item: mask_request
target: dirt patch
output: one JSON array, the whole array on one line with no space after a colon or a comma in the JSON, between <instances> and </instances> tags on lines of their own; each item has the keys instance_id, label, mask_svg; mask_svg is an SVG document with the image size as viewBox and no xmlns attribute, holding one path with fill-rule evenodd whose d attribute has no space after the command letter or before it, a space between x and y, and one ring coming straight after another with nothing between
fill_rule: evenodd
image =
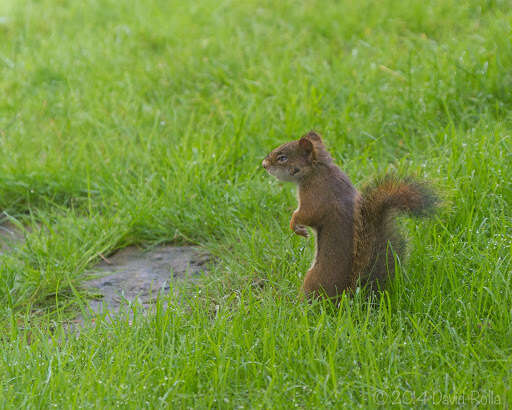
<instances>
[{"instance_id":1,"label":"dirt patch","mask_svg":"<svg viewBox=\"0 0 512 410\"><path fill-rule=\"evenodd\" d=\"M0 224L0 254L7 252L17 245L23 241L24 237L23 232L14 224L10 222L7 222Z\"/></svg>"},{"instance_id":2,"label":"dirt patch","mask_svg":"<svg viewBox=\"0 0 512 410\"><path fill-rule=\"evenodd\" d=\"M198 247L186 246L180 247L165 245L145 250L134 246L126 247L103 261L92 269L90 273L94 279L85 282L83 286L94 297L84 300L88 307L87 316L93 317L99 314L114 314L136 302L145 309L152 306L159 294L168 294L172 285L176 295L180 285L195 280L205 273L211 259L210 255ZM23 244L24 238L23 230L11 222L0 223L0 256L9 252L15 247ZM80 316L73 322L77 324L84 322L84 317Z\"/></svg>"},{"instance_id":3,"label":"dirt patch","mask_svg":"<svg viewBox=\"0 0 512 410\"><path fill-rule=\"evenodd\" d=\"M205 272L205 268L210 259L208 254L196 247L185 247L161 246L146 251L136 247L128 247L121 250L95 267L94 272L101 277L85 282L85 288L91 292L101 294L102 298L98 300L93 299L88 301L91 313L117 312L124 306L137 302L144 307L151 307L159 293L165 293L169 292L171 281L173 285L185 280L194 280Z\"/></svg>"}]
</instances>

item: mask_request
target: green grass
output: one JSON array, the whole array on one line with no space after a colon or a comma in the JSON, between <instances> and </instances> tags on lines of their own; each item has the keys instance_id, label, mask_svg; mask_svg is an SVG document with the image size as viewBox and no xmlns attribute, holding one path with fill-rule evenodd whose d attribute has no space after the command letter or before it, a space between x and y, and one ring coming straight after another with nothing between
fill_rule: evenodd
<instances>
[{"instance_id":1,"label":"green grass","mask_svg":"<svg viewBox=\"0 0 512 410\"><path fill-rule=\"evenodd\" d=\"M335 407L412 406L511 404L512 350L511 155L512 109L512 12L508 1L279 1L170 2L162 0L133 1L5 0L0 5L0 207L3 217L25 228L25 242L0 258L0 403L7 408L129 407L300 408ZM358 295L344 300L339 310L321 303L298 304L296 294L313 255L313 241L291 235L287 224L295 203L293 188L265 175L259 163L273 147L312 128L322 133L337 162L359 187L390 169L432 180L444 198L444 206L432 221L404 220L411 252L387 292L370 301ZM81 287L87 272L104 255L131 244L151 245L162 242L201 244L219 260L210 275L197 286L190 286L186 303L170 300L168 310L158 304L156 313L111 323L101 320L77 334L65 334L63 324L81 309L85 294Z\"/></svg>"}]
</instances>

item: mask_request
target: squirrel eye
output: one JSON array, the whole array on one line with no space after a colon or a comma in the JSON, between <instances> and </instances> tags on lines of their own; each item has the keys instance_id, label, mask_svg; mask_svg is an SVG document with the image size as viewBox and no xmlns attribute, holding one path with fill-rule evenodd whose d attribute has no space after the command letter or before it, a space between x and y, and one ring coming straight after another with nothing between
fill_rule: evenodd
<instances>
[{"instance_id":1,"label":"squirrel eye","mask_svg":"<svg viewBox=\"0 0 512 410\"><path fill-rule=\"evenodd\" d=\"M277 161L282 163L287 161L287 157L285 155L281 155L277 157Z\"/></svg>"}]
</instances>

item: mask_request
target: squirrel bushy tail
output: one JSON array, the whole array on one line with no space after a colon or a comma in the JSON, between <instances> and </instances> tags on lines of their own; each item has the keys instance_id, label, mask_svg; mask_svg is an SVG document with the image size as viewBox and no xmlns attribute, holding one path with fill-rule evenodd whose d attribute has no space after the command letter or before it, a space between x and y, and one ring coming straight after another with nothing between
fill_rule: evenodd
<instances>
[{"instance_id":1,"label":"squirrel bushy tail","mask_svg":"<svg viewBox=\"0 0 512 410\"><path fill-rule=\"evenodd\" d=\"M376 181L364 190L355 212L354 259L354 279L353 288L359 279L362 285L368 284L370 288L375 289L381 288L389 276L393 274L395 269L395 253L401 259L405 250L405 241L395 225L394 217L399 213L404 213L414 216L427 216L433 211L437 203L437 197L429 186L409 178L400 178L393 175L389 175Z\"/></svg>"}]
</instances>

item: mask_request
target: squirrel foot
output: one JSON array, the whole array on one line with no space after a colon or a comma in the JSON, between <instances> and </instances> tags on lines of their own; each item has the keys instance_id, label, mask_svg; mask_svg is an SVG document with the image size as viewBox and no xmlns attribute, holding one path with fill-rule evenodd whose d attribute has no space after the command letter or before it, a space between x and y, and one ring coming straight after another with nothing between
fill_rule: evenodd
<instances>
[{"instance_id":1,"label":"squirrel foot","mask_svg":"<svg viewBox=\"0 0 512 410\"><path fill-rule=\"evenodd\" d=\"M293 229L293 230L296 234L307 238L309 235L309 234L305 226L301 225L295 225Z\"/></svg>"}]
</instances>

